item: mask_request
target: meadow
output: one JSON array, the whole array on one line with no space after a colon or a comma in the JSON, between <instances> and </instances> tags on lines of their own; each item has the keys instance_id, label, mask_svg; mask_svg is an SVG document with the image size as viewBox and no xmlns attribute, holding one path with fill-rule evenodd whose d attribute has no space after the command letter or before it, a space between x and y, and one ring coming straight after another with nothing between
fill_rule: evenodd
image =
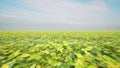
<instances>
[{"instance_id":1,"label":"meadow","mask_svg":"<svg viewBox=\"0 0 120 68\"><path fill-rule=\"evenodd\" d=\"M0 68L120 68L120 31L0 31Z\"/></svg>"}]
</instances>

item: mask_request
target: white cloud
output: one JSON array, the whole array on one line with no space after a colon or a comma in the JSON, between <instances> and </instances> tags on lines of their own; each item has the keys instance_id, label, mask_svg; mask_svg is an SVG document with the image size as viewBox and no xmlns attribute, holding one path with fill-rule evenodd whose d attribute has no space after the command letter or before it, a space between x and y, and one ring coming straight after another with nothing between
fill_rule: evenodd
<instances>
[{"instance_id":1,"label":"white cloud","mask_svg":"<svg viewBox=\"0 0 120 68\"><path fill-rule=\"evenodd\" d=\"M2 13L7 14L11 16L12 16L12 15L16 17L26 18L27 19L36 21L45 22L67 23L77 24L84 23L93 23L102 22L106 22L106 20L109 20L109 16L111 16L111 12L110 11L107 7L104 1L105 0L90 0L90 2L89 3L75 2L73 1L75 0L22 0L18 1L15 1L14 3L22 5L26 7L32 8L31 9L31 10L19 8L11 6L8 6L4 8L9 8L9 11L4 10L0 10L0 12L4 12Z\"/></svg>"},{"instance_id":2,"label":"white cloud","mask_svg":"<svg viewBox=\"0 0 120 68\"><path fill-rule=\"evenodd\" d=\"M7 1L10 2L17 4L16 6L6 5L3 6L4 9L0 9L0 29L7 29L11 28L12 29L39 29L37 30L42 29L111 29L119 29L119 23L115 23L115 22L119 22L119 16L111 13L110 7L109 9L107 4L106 6L105 0L89 0L89 2L78 2L75 0L20 0L18 1ZM109 0L110 5L113 1L114 0ZM19 9L18 6L19 4ZM21 6L22 4L22 7L20 7ZM8 27L10 28L7 28Z\"/></svg>"},{"instance_id":3,"label":"white cloud","mask_svg":"<svg viewBox=\"0 0 120 68\"><path fill-rule=\"evenodd\" d=\"M17 13L16 14L16 15L19 14L17 15L29 16L36 20L37 19L41 20L38 18L49 20L59 20L57 21L62 20L79 20L83 21L86 20L90 21L99 20L103 20L107 18L106 16L108 15L108 16L110 15L110 11L107 7L104 2L104 0L91 0L90 3L86 4L87 3L78 3L67 0L22 0L18 2L16 2L16 3L29 7L35 10L36 11L31 11L23 9L15 8L11 8L12 12L16 12L14 13L13 14Z\"/></svg>"}]
</instances>

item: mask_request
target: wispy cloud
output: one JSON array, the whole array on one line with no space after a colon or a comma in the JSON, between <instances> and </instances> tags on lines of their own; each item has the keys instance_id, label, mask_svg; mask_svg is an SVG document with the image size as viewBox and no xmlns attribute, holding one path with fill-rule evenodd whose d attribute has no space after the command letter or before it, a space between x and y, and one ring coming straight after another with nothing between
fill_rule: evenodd
<instances>
[{"instance_id":1,"label":"wispy cloud","mask_svg":"<svg viewBox=\"0 0 120 68\"><path fill-rule=\"evenodd\" d=\"M1 4L2 6L0 10L0 15L3 16L14 17L28 20L32 21L36 21L38 23L44 23L42 22L47 23L45 22L50 23L60 23L67 24L65 23L70 24L85 24L92 25L96 24L95 25L99 24L104 25L108 25L109 21L110 23L113 22L117 22L115 18L115 16L112 12L108 5L107 3L106 5L106 1L108 1L108 0L90 0L83 2L81 1L83 0L20 0L16 1L12 0L10 1L4 0L8 2L8 4ZM109 0L109 5L110 4L111 4L112 1L113 3L113 0ZM110 19L114 18L113 19L113 20ZM106 23L108 24L105 24Z\"/></svg>"}]
</instances>

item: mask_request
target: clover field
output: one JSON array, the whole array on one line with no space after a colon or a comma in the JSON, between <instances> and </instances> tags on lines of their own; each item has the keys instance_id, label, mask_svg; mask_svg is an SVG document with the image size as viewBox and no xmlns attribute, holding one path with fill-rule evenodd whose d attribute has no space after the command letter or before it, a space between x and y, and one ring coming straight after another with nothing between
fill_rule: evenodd
<instances>
[{"instance_id":1,"label":"clover field","mask_svg":"<svg viewBox=\"0 0 120 68\"><path fill-rule=\"evenodd\" d=\"M120 68L120 31L0 31L0 68Z\"/></svg>"}]
</instances>

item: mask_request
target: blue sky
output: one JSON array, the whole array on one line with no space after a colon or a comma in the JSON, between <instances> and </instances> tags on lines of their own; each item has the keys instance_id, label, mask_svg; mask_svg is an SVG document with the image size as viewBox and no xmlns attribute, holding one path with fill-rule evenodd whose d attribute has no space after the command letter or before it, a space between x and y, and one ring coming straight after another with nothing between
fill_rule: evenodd
<instances>
[{"instance_id":1,"label":"blue sky","mask_svg":"<svg viewBox=\"0 0 120 68\"><path fill-rule=\"evenodd\" d=\"M120 0L0 0L0 30L120 30Z\"/></svg>"}]
</instances>

